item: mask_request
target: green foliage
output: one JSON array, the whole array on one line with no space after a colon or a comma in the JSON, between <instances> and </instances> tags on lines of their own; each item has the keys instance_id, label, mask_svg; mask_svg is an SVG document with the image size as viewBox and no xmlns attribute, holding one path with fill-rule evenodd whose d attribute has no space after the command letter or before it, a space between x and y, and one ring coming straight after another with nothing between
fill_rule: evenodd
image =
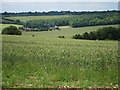
<instances>
[{"instance_id":1,"label":"green foliage","mask_svg":"<svg viewBox=\"0 0 120 90\"><path fill-rule=\"evenodd\" d=\"M0 23L5 24L15 24L22 25L24 23L19 20L20 19L15 20L9 19L5 17L2 17L2 19Z\"/></svg>"},{"instance_id":2,"label":"green foliage","mask_svg":"<svg viewBox=\"0 0 120 90\"><path fill-rule=\"evenodd\" d=\"M118 12L108 12L104 13L103 12L99 13L95 13L82 15L77 16L73 18L72 17L70 22L69 22L72 27L79 27L90 26L102 25L106 25L110 24L108 25L115 24L119 24L120 20L118 18Z\"/></svg>"},{"instance_id":3,"label":"green foliage","mask_svg":"<svg viewBox=\"0 0 120 90\"><path fill-rule=\"evenodd\" d=\"M100 12L98 13L90 13L86 14L82 15L84 14L78 15L74 15L67 17L55 18L47 19L43 19L33 20L27 21L24 25L24 27L32 27L30 28L38 27L36 28L45 27L60 26L64 26L68 25L74 27L74 28L77 27L93 26L102 25L106 25L119 24L120 20L118 18L118 12Z\"/></svg>"},{"instance_id":4,"label":"green foliage","mask_svg":"<svg viewBox=\"0 0 120 90\"><path fill-rule=\"evenodd\" d=\"M63 36L58 36L58 38L66 38Z\"/></svg>"},{"instance_id":5,"label":"green foliage","mask_svg":"<svg viewBox=\"0 0 120 90\"><path fill-rule=\"evenodd\" d=\"M79 34L77 34L72 37L75 39L81 39L83 37Z\"/></svg>"},{"instance_id":6,"label":"green foliage","mask_svg":"<svg viewBox=\"0 0 120 90\"><path fill-rule=\"evenodd\" d=\"M69 25L69 24L66 18L60 18L62 19L57 18L59 19L55 19L41 20L43 19L39 20L33 20L27 21L24 25L24 27L35 28L47 28L57 26L65 26Z\"/></svg>"},{"instance_id":7,"label":"green foliage","mask_svg":"<svg viewBox=\"0 0 120 90\"><path fill-rule=\"evenodd\" d=\"M42 12L36 12L38 11L33 12L29 11L30 12L24 12L14 13L10 13L8 12L0 13L1 16L1 14L7 17L12 16L46 16L50 15L48 16L59 15L79 15L88 14L95 13L99 13L103 12L101 13L112 12L118 12L115 10L111 11L100 11L102 12L97 11L99 12L95 11L91 12L87 11L79 12L73 11L75 12L69 11L56 11ZM101 18L102 20L102 17L98 17Z\"/></svg>"},{"instance_id":8,"label":"green foliage","mask_svg":"<svg viewBox=\"0 0 120 90\"><path fill-rule=\"evenodd\" d=\"M48 12L50 13L44 12L42 13L38 12L36 13L30 12L14 14L15 13L3 13L6 15L3 15L2 20L1 24L2 23L15 24L20 24L25 26L23 27L36 28L41 28L45 27L47 28L55 26L64 26L68 25L74 27L74 28L77 27L93 26L102 25L108 25L119 24L120 20L118 18L118 13L120 12L116 11L111 11L95 12L73 12L67 11L69 12L65 11L61 12L56 12L52 11L54 12ZM41 16L41 15L45 15L43 16ZM11 17L6 17L9 16ZM38 15L39 15L40 15L39 17ZM16 15L16 18L15 16ZM26 16L27 15L29 16Z\"/></svg>"},{"instance_id":9,"label":"green foliage","mask_svg":"<svg viewBox=\"0 0 120 90\"><path fill-rule=\"evenodd\" d=\"M50 38L55 38L62 35L65 36L66 40L68 37L69 39L73 37L72 36L78 33L79 35L79 33L82 34L86 32L96 31L98 29L103 27L107 27L112 26L112 27L116 27L119 25L104 25L100 26L95 26L85 27L73 28L69 26L62 26L58 27L62 30L58 31L54 31L54 30L46 32L31 32L33 33L29 32L23 32L22 36L23 35L31 36L33 34L36 36L41 36L42 37L46 36Z\"/></svg>"},{"instance_id":10,"label":"green foliage","mask_svg":"<svg viewBox=\"0 0 120 90\"><path fill-rule=\"evenodd\" d=\"M21 35L23 33L21 31L17 29L18 28L14 26L10 26L5 28L4 28L2 32L2 34L17 35Z\"/></svg>"},{"instance_id":11,"label":"green foliage","mask_svg":"<svg viewBox=\"0 0 120 90\"><path fill-rule=\"evenodd\" d=\"M98 39L99 40L103 40L107 39L112 40L119 40L120 38L120 27L114 28L116 27L104 27L102 28L101 28L96 31L95 31L88 33L86 32L82 35L77 34L74 36L72 37L75 39L81 39L94 40Z\"/></svg>"},{"instance_id":12,"label":"green foliage","mask_svg":"<svg viewBox=\"0 0 120 90\"><path fill-rule=\"evenodd\" d=\"M114 11L109 11L107 12L87 12L83 14L71 15L60 15L56 16L58 15L54 16L29 16L13 17L4 17L3 15L2 19L2 23L7 23L12 24L10 23L17 24L24 24L25 27L47 27L56 26L54 25L59 26L63 26L68 25L74 27L80 27L91 26L102 25L106 25L119 24L120 20L118 18L118 13L120 12ZM24 20L24 22L27 21L26 23L23 23Z\"/></svg>"},{"instance_id":13,"label":"green foliage","mask_svg":"<svg viewBox=\"0 0 120 90\"><path fill-rule=\"evenodd\" d=\"M91 40L95 40L97 37L96 33L95 32L95 31L91 32L89 34L89 39Z\"/></svg>"},{"instance_id":14,"label":"green foliage","mask_svg":"<svg viewBox=\"0 0 120 90\"><path fill-rule=\"evenodd\" d=\"M16 22L16 24L20 24L22 22L18 19L14 22Z\"/></svg>"}]
</instances>

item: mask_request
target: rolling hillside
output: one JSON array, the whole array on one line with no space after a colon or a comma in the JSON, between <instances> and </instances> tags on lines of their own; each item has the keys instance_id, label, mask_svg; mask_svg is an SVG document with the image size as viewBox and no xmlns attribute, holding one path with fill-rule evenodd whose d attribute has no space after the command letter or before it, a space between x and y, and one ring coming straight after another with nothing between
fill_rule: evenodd
<instances>
[{"instance_id":1,"label":"rolling hillside","mask_svg":"<svg viewBox=\"0 0 120 90\"><path fill-rule=\"evenodd\" d=\"M22 16L10 17L6 17L4 18L15 20L19 19L20 20L23 22L25 22L31 20L35 20L44 19L42 20L51 19L57 18L70 17L74 15L58 15L56 16Z\"/></svg>"},{"instance_id":2,"label":"rolling hillside","mask_svg":"<svg viewBox=\"0 0 120 90\"><path fill-rule=\"evenodd\" d=\"M63 26L59 28L62 30L58 31L49 31L35 32L23 32L23 35L28 36L36 35L34 36L39 37L55 38L58 38L58 36L65 36L65 38L70 38L68 39L72 38L73 35L78 34L82 34L86 32L94 31L100 28L105 27L111 26L116 27L119 25L103 25L101 26L93 26L87 27L73 28L69 26Z\"/></svg>"},{"instance_id":3,"label":"rolling hillside","mask_svg":"<svg viewBox=\"0 0 120 90\"><path fill-rule=\"evenodd\" d=\"M23 32L23 35L20 36L16 35L2 35L2 65L3 71L2 75L3 79L3 87L8 88L60 88L64 87L69 88L118 88L118 59L117 61L118 55L118 43L117 41L99 40L79 40L71 39L74 34L81 34L85 32L88 32L96 30L102 27L113 26L117 27L119 25L106 25L102 26L93 26L87 27L73 28L69 26L64 26L60 27L61 31L53 31L31 32ZM59 34L65 36L65 38L58 38ZM3 27L10 26L5 24L4 24ZM31 35L35 35L34 37Z\"/></svg>"},{"instance_id":4,"label":"rolling hillside","mask_svg":"<svg viewBox=\"0 0 120 90\"><path fill-rule=\"evenodd\" d=\"M117 58L118 54L117 52L118 48L118 42L116 41L105 41L93 40L95 41L89 40L83 40L67 39L53 38L49 38L51 33L47 32L42 32L36 33L36 36L34 37L31 36L32 32L30 33L26 33L27 35L18 36L16 35L11 36L9 35L3 35L2 37L3 43L2 41L3 47L2 52L2 56L3 62L2 60L3 75L2 73L3 81L3 87L16 88L56 88L60 87L81 88L95 88L93 87L100 88L118 88L118 62ZM55 38L58 34L54 36Z\"/></svg>"}]
</instances>

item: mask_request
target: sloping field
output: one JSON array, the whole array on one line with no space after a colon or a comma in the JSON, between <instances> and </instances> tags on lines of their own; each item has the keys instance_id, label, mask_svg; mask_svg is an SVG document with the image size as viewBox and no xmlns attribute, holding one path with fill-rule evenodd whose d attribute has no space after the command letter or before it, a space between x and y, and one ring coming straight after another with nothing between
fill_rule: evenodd
<instances>
[{"instance_id":1,"label":"sloping field","mask_svg":"<svg viewBox=\"0 0 120 90\"><path fill-rule=\"evenodd\" d=\"M65 87L70 88L68 87L75 88L90 88L94 87L99 88L118 88L118 59L117 61L118 55L117 51L118 47L118 43L117 41L89 40L81 40L69 39L75 34L95 30L104 26L96 26L92 27L72 28L69 27L67 28L61 28L61 31L31 32L23 32L23 35L19 36L15 35L9 36L11 35L2 35L3 40L2 45L2 55L3 81L3 87L10 88L52 88ZM63 39L58 38L59 35L63 35L67 38ZM31 37L34 33L35 37Z\"/></svg>"},{"instance_id":2,"label":"sloping field","mask_svg":"<svg viewBox=\"0 0 120 90\"><path fill-rule=\"evenodd\" d=\"M12 25L12 26L16 26L18 29L18 27L22 27L22 25L10 24L2 24L2 28L8 27Z\"/></svg>"},{"instance_id":3,"label":"sloping field","mask_svg":"<svg viewBox=\"0 0 120 90\"><path fill-rule=\"evenodd\" d=\"M47 19L60 18L74 16L72 15L59 15L55 16L24 16L10 17L6 17L4 18L15 20L19 19L20 21L25 22L31 20L36 20L43 19Z\"/></svg>"},{"instance_id":4,"label":"sloping field","mask_svg":"<svg viewBox=\"0 0 120 90\"><path fill-rule=\"evenodd\" d=\"M3 57L2 67L3 69L3 87L7 87L12 88L16 87L27 88L31 87L38 88L57 88L58 86L62 87L65 86L80 88L102 87L110 87L108 88L118 87L118 66L117 55L118 57L117 50L117 41L98 41L82 40L66 39L38 37L24 36L13 36L3 35L3 53L2 51Z\"/></svg>"},{"instance_id":5,"label":"sloping field","mask_svg":"<svg viewBox=\"0 0 120 90\"><path fill-rule=\"evenodd\" d=\"M78 34L83 34L85 32L95 31L96 30L103 27L114 26L112 27L116 27L119 25L105 25L101 26L96 26L84 27L76 28L72 28L69 26L63 26L59 28L62 30L58 31L49 31L35 32L23 32L23 36L24 35L30 36L29 35L31 36L34 35L38 37L43 37L54 38L58 38L58 36L65 36L65 38L72 38L73 35Z\"/></svg>"}]
</instances>

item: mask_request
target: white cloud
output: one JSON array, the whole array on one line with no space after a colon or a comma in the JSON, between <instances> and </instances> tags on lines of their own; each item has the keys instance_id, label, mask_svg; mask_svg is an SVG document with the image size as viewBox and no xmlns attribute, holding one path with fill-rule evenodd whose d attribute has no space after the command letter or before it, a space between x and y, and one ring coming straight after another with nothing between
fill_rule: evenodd
<instances>
[{"instance_id":1,"label":"white cloud","mask_svg":"<svg viewBox=\"0 0 120 90\"><path fill-rule=\"evenodd\" d=\"M120 0L2 0L2 2L118 2Z\"/></svg>"}]
</instances>

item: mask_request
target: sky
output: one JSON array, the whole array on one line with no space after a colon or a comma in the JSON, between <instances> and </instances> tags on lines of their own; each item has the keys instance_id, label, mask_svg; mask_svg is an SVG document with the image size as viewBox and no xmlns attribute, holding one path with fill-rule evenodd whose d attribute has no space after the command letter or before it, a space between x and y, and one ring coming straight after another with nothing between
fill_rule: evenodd
<instances>
[{"instance_id":1,"label":"sky","mask_svg":"<svg viewBox=\"0 0 120 90\"><path fill-rule=\"evenodd\" d=\"M2 2L2 8L1 12L6 12L4 11L11 12L25 12L30 11L34 12L36 11L40 12L47 11L69 11L67 10L72 11L99 11L114 10L118 10L118 0L114 0L114 3L113 0L96 0L98 1L93 0L89 0L89 3L88 0L5 0L3 1Z\"/></svg>"},{"instance_id":2,"label":"sky","mask_svg":"<svg viewBox=\"0 0 120 90\"><path fill-rule=\"evenodd\" d=\"M2 0L2 2L118 2L120 0Z\"/></svg>"}]
</instances>

